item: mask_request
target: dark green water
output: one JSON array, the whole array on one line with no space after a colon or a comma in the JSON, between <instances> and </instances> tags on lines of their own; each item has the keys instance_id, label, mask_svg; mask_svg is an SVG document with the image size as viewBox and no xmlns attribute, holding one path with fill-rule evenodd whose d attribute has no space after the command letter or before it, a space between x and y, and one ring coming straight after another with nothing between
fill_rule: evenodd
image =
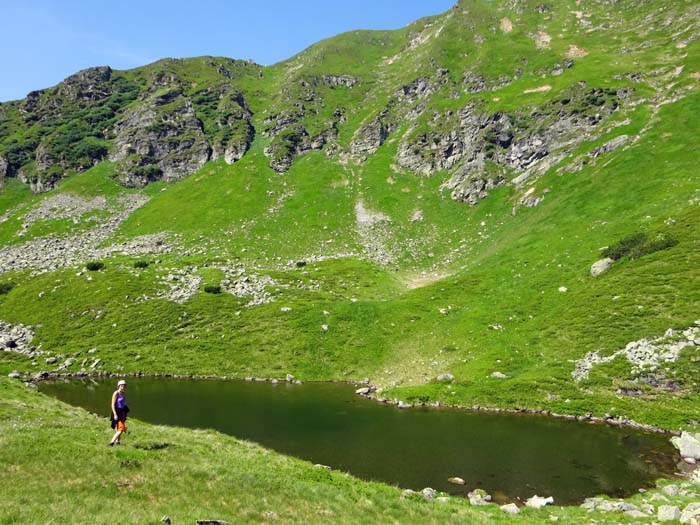
<instances>
[{"instance_id":1,"label":"dark green water","mask_svg":"<svg viewBox=\"0 0 700 525\"><path fill-rule=\"evenodd\" d=\"M457 495L463 495L477 487L484 488L500 502L525 499L534 495L553 496L557 504L572 504L594 495L626 496L652 484L656 478L673 476L675 469L675 452L666 436L627 429L535 416L492 414L443 409L400 409L375 403L355 395L353 387L340 384L318 383L304 385L195 380L151 379L129 379L126 394L132 417L152 423L198 428L213 428L236 437L254 441L274 450L345 471L367 480L376 480L418 490L428 486ZM41 384L40 391L107 417L115 380L73 379ZM446 481L454 475L467 480L466 486L455 486ZM137 436L125 437L126 444Z\"/></svg>"}]
</instances>

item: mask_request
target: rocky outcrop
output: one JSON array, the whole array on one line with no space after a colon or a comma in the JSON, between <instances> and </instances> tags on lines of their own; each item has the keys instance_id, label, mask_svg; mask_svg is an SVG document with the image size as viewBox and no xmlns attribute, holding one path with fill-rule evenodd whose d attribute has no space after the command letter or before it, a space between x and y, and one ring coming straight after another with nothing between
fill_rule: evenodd
<instances>
[{"instance_id":1,"label":"rocky outcrop","mask_svg":"<svg viewBox=\"0 0 700 525\"><path fill-rule=\"evenodd\" d=\"M354 134L350 145L350 149L352 156L362 159L376 152L384 142L394 126L390 123L385 122L384 119L386 112L383 113L374 118L369 122L360 127Z\"/></svg>"},{"instance_id":2,"label":"rocky outcrop","mask_svg":"<svg viewBox=\"0 0 700 525\"><path fill-rule=\"evenodd\" d=\"M434 115L428 122L428 131L411 130L402 138L397 151L396 160L399 165L420 175L429 176L441 170L455 169L442 187L450 191L453 199L475 204L487 195L489 190L506 183L505 170L514 173L513 183L520 185L542 165L545 170L549 165L542 160L550 156L559 160L586 138L588 133L609 114L616 110L624 95L613 90L587 89L584 84L566 91L539 110L529 109L512 113L498 112L489 115L472 102L458 111L449 110ZM608 148L619 147L618 142L608 144Z\"/></svg>"},{"instance_id":3,"label":"rocky outcrop","mask_svg":"<svg viewBox=\"0 0 700 525\"><path fill-rule=\"evenodd\" d=\"M157 92L139 105L130 110L115 126L114 146L109 159L117 163L117 179L124 185L130 187L142 187L155 180L173 181L189 175L204 165L211 157L211 148L205 136L202 123L197 117L191 102L177 86L166 90Z\"/></svg>"},{"instance_id":4,"label":"rocky outcrop","mask_svg":"<svg viewBox=\"0 0 700 525\"><path fill-rule=\"evenodd\" d=\"M324 75L322 78L324 83L329 87L333 89L334 88L342 86L344 87L351 88L355 86L358 82L356 78L350 75Z\"/></svg>"},{"instance_id":5,"label":"rocky outcrop","mask_svg":"<svg viewBox=\"0 0 700 525\"><path fill-rule=\"evenodd\" d=\"M95 67L83 70L67 78L57 86L57 95L70 101L78 101L84 104L91 103L109 97L113 91L113 85L110 81L112 77L112 69L109 67Z\"/></svg>"}]
</instances>

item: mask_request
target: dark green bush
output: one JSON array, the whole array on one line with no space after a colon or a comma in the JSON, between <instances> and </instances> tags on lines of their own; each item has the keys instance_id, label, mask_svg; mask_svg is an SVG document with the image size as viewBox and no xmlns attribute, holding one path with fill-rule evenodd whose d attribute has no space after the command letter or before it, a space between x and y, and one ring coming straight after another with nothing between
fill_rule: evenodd
<instances>
[{"instance_id":1,"label":"dark green bush","mask_svg":"<svg viewBox=\"0 0 700 525\"><path fill-rule=\"evenodd\" d=\"M146 261L136 261L133 266L135 267L133 268L138 268L142 269L148 267L149 265L150 264Z\"/></svg>"},{"instance_id":2,"label":"dark green bush","mask_svg":"<svg viewBox=\"0 0 700 525\"><path fill-rule=\"evenodd\" d=\"M213 294L217 294L221 293L221 287L217 285L208 285L204 287L204 291L207 293Z\"/></svg>"},{"instance_id":3,"label":"dark green bush","mask_svg":"<svg viewBox=\"0 0 700 525\"><path fill-rule=\"evenodd\" d=\"M7 283L0 283L0 295L6 294L10 292L15 286L15 284L10 282L5 282Z\"/></svg>"},{"instance_id":4,"label":"dark green bush","mask_svg":"<svg viewBox=\"0 0 700 525\"><path fill-rule=\"evenodd\" d=\"M602 252L603 257L607 257L616 260L626 256L631 259L635 259L651 253L669 248L678 244L678 241L672 237L667 235L660 235L653 239L649 239L648 235L642 232L637 232L626 237L612 245Z\"/></svg>"},{"instance_id":5,"label":"dark green bush","mask_svg":"<svg viewBox=\"0 0 700 525\"><path fill-rule=\"evenodd\" d=\"M104 268L104 263L97 261L91 261L86 264L86 268L90 271L98 271Z\"/></svg>"}]
</instances>

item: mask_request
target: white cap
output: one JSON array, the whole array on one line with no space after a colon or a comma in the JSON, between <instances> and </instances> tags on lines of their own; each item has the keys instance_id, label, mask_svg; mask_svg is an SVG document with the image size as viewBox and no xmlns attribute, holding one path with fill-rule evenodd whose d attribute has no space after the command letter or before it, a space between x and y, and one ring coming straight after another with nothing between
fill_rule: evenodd
<instances>
[{"instance_id":1,"label":"white cap","mask_svg":"<svg viewBox=\"0 0 700 525\"><path fill-rule=\"evenodd\" d=\"M124 380L119 380L117 384L117 386L126 385L126 381Z\"/></svg>"}]
</instances>

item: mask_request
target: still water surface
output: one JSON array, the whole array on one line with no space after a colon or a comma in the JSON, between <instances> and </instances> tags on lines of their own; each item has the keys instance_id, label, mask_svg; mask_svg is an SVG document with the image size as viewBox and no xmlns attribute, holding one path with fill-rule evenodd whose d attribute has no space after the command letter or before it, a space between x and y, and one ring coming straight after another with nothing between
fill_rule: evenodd
<instances>
[{"instance_id":1,"label":"still water surface","mask_svg":"<svg viewBox=\"0 0 700 525\"><path fill-rule=\"evenodd\" d=\"M554 497L556 504L572 504L594 495L626 496L654 483L656 478L673 476L677 455L666 436L628 429L536 416L478 413L458 410L419 408L403 410L364 399L354 394L354 388L345 384L311 383L300 385L221 381L141 378L129 380L126 393L132 417L152 423L197 428L212 428L237 437L253 441L280 452L349 472L363 479L380 481L416 490L429 486L462 497L476 486L485 489L499 502L523 500L535 494ZM40 391L107 417L115 380L89 379L63 380L40 384ZM467 480L466 487L446 482L453 475Z\"/></svg>"}]
</instances>

